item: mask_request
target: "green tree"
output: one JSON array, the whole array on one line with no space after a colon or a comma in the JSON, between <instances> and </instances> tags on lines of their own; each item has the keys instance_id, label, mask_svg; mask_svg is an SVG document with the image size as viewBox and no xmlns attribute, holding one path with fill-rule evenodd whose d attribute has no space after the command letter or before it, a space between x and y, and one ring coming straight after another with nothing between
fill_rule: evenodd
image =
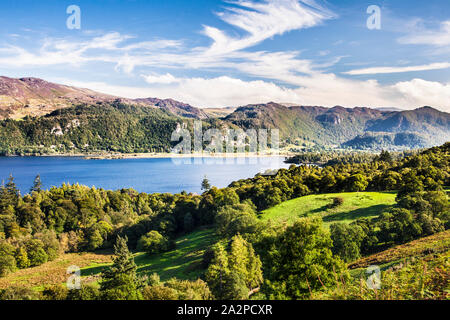
<instances>
[{"instance_id":1,"label":"green tree","mask_svg":"<svg viewBox=\"0 0 450 320\"><path fill-rule=\"evenodd\" d=\"M205 191L209 191L211 189L211 185L209 181L205 175L204 178L202 181L201 186L201 190Z\"/></svg>"},{"instance_id":2,"label":"green tree","mask_svg":"<svg viewBox=\"0 0 450 320\"><path fill-rule=\"evenodd\" d=\"M15 257L17 265L20 269L24 269L29 267L30 265L30 260L29 262L27 251L22 247L21 247L17 249L15 253Z\"/></svg>"},{"instance_id":3,"label":"green tree","mask_svg":"<svg viewBox=\"0 0 450 320\"><path fill-rule=\"evenodd\" d=\"M87 248L90 250L95 250L101 247L104 241L104 240L99 230L97 229L93 229L95 230L90 231L88 237L87 242L88 240Z\"/></svg>"},{"instance_id":4,"label":"green tree","mask_svg":"<svg viewBox=\"0 0 450 320\"><path fill-rule=\"evenodd\" d=\"M231 237L239 233L240 234L252 233L256 231L259 221L256 215L255 207L247 202L233 205L228 205L220 208L216 217L216 221L218 233L222 235L227 235Z\"/></svg>"},{"instance_id":5,"label":"green tree","mask_svg":"<svg viewBox=\"0 0 450 320\"><path fill-rule=\"evenodd\" d=\"M351 176L346 180L346 183L348 191L354 192L358 192L365 191L369 183L364 175L360 174L355 174Z\"/></svg>"},{"instance_id":6,"label":"green tree","mask_svg":"<svg viewBox=\"0 0 450 320\"><path fill-rule=\"evenodd\" d=\"M30 265L31 267L38 266L48 261L48 255L44 249L44 243L40 240L36 239L32 239L26 243L26 249L29 261L30 261Z\"/></svg>"},{"instance_id":7,"label":"green tree","mask_svg":"<svg viewBox=\"0 0 450 320\"><path fill-rule=\"evenodd\" d=\"M189 212L187 212L184 217L183 220L183 228L185 232L189 232L193 230L195 226L195 222L193 218L191 213Z\"/></svg>"},{"instance_id":8,"label":"green tree","mask_svg":"<svg viewBox=\"0 0 450 320\"><path fill-rule=\"evenodd\" d=\"M332 249L333 253L339 256L346 262L354 261L360 257L360 250L361 244L366 235L363 230L360 226L355 224L349 225L345 223L335 223L330 226L331 238L333 242L333 247Z\"/></svg>"},{"instance_id":9,"label":"green tree","mask_svg":"<svg viewBox=\"0 0 450 320\"><path fill-rule=\"evenodd\" d=\"M14 183L14 178L11 174L6 185L2 185L0 189L0 207L3 211L8 210L8 206L13 212L13 209L17 204L20 197L20 193L16 186L15 181Z\"/></svg>"},{"instance_id":10,"label":"green tree","mask_svg":"<svg viewBox=\"0 0 450 320\"><path fill-rule=\"evenodd\" d=\"M32 188L30 189L30 193L35 192L40 192L41 190L42 184L41 179L39 173L35 178Z\"/></svg>"},{"instance_id":11,"label":"green tree","mask_svg":"<svg viewBox=\"0 0 450 320\"><path fill-rule=\"evenodd\" d=\"M378 158L379 161L389 162L389 163L393 162L393 158L391 154L387 151L386 150L382 150L382 151Z\"/></svg>"},{"instance_id":12,"label":"green tree","mask_svg":"<svg viewBox=\"0 0 450 320\"><path fill-rule=\"evenodd\" d=\"M123 238L119 236L114 247L114 252L115 256L113 259L113 265L102 273L100 285L100 291L103 299L108 300L139 300L141 297L140 289L141 285L141 281L136 274L137 268L133 256L129 250L127 244L127 237Z\"/></svg>"},{"instance_id":13,"label":"green tree","mask_svg":"<svg viewBox=\"0 0 450 320\"><path fill-rule=\"evenodd\" d=\"M148 254L153 254L163 252L169 250L170 246L169 240L158 232L159 231L152 230L140 238L137 245L137 250L144 251Z\"/></svg>"},{"instance_id":14,"label":"green tree","mask_svg":"<svg viewBox=\"0 0 450 320\"><path fill-rule=\"evenodd\" d=\"M229 250L227 251L223 244L219 243L214 246L214 257L211 262L206 273L206 280L213 293L216 298L221 299L234 300L247 299L251 291L259 286L263 282L262 271L262 265L251 244L247 242L239 235L232 238Z\"/></svg>"},{"instance_id":15,"label":"green tree","mask_svg":"<svg viewBox=\"0 0 450 320\"><path fill-rule=\"evenodd\" d=\"M1 244L0 242L0 277L3 277L16 270L16 261L14 257L14 247L6 242L2 242Z\"/></svg>"},{"instance_id":16,"label":"green tree","mask_svg":"<svg viewBox=\"0 0 450 320\"><path fill-rule=\"evenodd\" d=\"M267 270L269 270L266 284L264 290L270 299L301 299L306 298L309 293L324 286L334 284L335 280L335 274L340 274L345 268L343 263L338 257L334 257L332 253L332 241L328 232L323 228L321 219L315 219L303 218L296 221L293 226L288 227L285 232L281 234L277 243L276 249L270 253Z\"/></svg>"}]
</instances>

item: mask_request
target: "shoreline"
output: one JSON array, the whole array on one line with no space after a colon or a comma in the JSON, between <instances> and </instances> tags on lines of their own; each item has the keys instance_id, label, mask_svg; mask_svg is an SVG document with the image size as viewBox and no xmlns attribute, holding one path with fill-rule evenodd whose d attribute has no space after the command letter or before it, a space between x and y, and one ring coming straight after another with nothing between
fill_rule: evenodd
<instances>
[{"instance_id":1,"label":"shoreline","mask_svg":"<svg viewBox=\"0 0 450 320\"><path fill-rule=\"evenodd\" d=\"M278 153L208 153L177 154L169 153L131 153L127 154L121 153L94 153L90 154L82 153L47 154L41 155L24 155L2 156L3 158L26 157L40 157L44 158L63 157L73 157L82 158L86 160L106 160L129 159L151 159L182 158L180 159L187 158L255 158L278 157L290 157L295 155L295 153L287 152L282 152Z\"/></svg>"}]
</instances>

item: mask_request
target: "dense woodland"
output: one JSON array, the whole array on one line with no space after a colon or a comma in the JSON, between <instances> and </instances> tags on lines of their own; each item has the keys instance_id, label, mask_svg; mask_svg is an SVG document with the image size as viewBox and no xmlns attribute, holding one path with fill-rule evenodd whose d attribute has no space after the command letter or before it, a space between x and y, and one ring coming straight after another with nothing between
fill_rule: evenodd
<instances>
[{"instance_id":1,"label":"dense woodland","mask_svg":"<svg viewBox=\"0 0 450 320\"><path fill-rule=\"evenodd\" d=\"M71 152L86 153L100 151L129 153L136 152L169 152L171 147L171 135L179 122L192 123L186 118L182 119L164 110L154 108L133 106L117 103L112 104L86 105L75 106L70 108L57 110L43 117L27 117L19 121L9 119L0 121L0 154L5 155L20 155L29 154L34 155Z\"/></svg>"},{"instance_id":2,"label":"dense woodland","mask_svg":"<svg viewBox=\"0 0 450 320\"><path fill-rule=\"evenodd\" d=\"M65 185L42 191L39 175L28 194L22 196L15 186L13 176L0 190L0 277L20 269L37 266L54 259L63 252L81 252L112 248L116 255L112 267L103 273L99 285L84 285L81 290L68 290L63 286L52 286L39 293L22 288L11 287L0 292L1 299L254 299L359 298L357 288L350 285L345 291L338 284L349 279L347 264L363 256L447 230L450 225L449 199L446 190L450 185L450 143L407 157L393 157L387 151L372 159L355 163L338 163L322 167L301 165L279 170L277 174L269 176L259 175L253 178L233 182L229 187L222 189L212 188L206 180L202 185L205 191L202 195L186 194L144 194L131 189L110 191L77 185ZM290 199L312 194L388 190L398 191L396 206L374 219L359 219L351 224L335 223L326 231L320 218L301 218L292 225L279 226L258 219L259 212ZM204 276L196 281L171 280L162 283L157 274L146 277L138 277L131 251L138 250L153 254L173 249L175 237L203 226L214 226L220 240L205 252L203 262L205 270ZM448 278L431 278L435 287L433 298L441 298ZM448 262L443 258L435 263L448 270ZM410 272L400 275L407 280L415 266L410 265ZM331 205L339 207L341 200L337 197Z\"/></svg>"}]
</instances>

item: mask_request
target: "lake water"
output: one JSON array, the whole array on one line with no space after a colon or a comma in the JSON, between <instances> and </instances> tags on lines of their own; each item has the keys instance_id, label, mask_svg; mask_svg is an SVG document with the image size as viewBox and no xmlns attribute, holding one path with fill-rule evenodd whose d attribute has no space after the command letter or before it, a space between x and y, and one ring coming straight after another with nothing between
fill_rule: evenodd
<instances>
[{"instance_id":1,"label":"lake water","mask_svg":"<svg viewBox=\"0 0 450 320\"><path fill-rule=\"evenodd\" d=\"M76 157L0 157L0 180L6 181L11 173L14 177L16 183L22 194L28 193L36 175L40 174L44 189L48 189L53 186L61 186L64 182L73 184L74 183L110 190L116 190L124 188L133 188L139 192L156 193L178 193L182 191L201 193L201 182L206 175L212 185L220 188L228 186L231 182L241 179L253 177L258 173L271 169L287 168L291 165L283 163L284 157L279 157L251 158L205 158L183 159L160 158L138 159L94 160L88 160Z\"/></svg>"}]
</instances>

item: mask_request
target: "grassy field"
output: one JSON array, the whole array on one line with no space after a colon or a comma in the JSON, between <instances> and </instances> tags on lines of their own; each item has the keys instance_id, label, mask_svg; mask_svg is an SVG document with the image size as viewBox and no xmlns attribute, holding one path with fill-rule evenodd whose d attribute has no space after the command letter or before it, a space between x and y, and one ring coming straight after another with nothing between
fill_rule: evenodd
<instances>
[{"instance_id":1,"label":"grassy field","mask_svg":"<svg viewBox=\"0 0 450 320\"><path fill-rule=\"evenodd\" d=\"M192 232L194 233L178 238L176 242L176 249L162 254L149 256L141 252L135 254L135 261L138 267L138 273L142 274L151 274L155 272L159 274L162 280L166 280L172 277L176 277L180 279L195 280L201 276L204 271L201 266L202 257L205 249L216 241L216 237L214 231L210 229ZM94 282L98 280L101 272L110 265L112 256L111 252L96 253L68 254L63 254L55 260L36 267L19 270L7 276L0 279L0 290L12 286L16 286L33 288L37 290L42 290L46 285L61 284L66 282L68 276L66 273L68 267L74 265L80 267L83 283Z\"/></svg>"},{"instance_id":2,"label":"grassy field","mask_svg":"<svg viewBox=\"0 0 450 320\"><path fill-rule=\"evenodd\" d=\"M138 273L143 274L149 274L156 273L160 276L161 280L166 280L175 277L179 279L190 280L195 280L199 278L204 271L201 265L202 257L205 249L216 241L215 233L211 228L206 230L196 231L177 239L176 244L176 249L165 253L151 256L141 252L135 254L135 262L138 267ZM98 275L108 264L94 264L81 269L81 273L83 277L90 277Z\"/></svg>"},{"instance_id":3,"label":"grassy field","mask_svg":"<svg viewBox=\"0 0 450 320\"><path fill-rule=\"evenodd\" d=\"M382 211L391 207L395 204L396 192L356 192L354 193L342 193L332 194L312 195L299 198L284 202L272 208L263 211L260 217L263 220L271 220L277 223L283 223L292 224L298 217L322 216L324 223L328 226L335 222L342 222L349 223L359 218L368 217L377 217ZM330 208L329 206L337 196L344 200L343 204L335 208Z\"/></svg>"},{"instance_id":4,"label":"grassy field","mask_svg":"<svg viewBox=\"0 0 450 320\"><path fill-rule=\"evenodd\" d=\"M61 255L53 261L44 264L40 266L20 270L0 279L0 290L11 286L28 287L39 289L42 289L45 285L63 283L67 282L67 268L74 265L81 268L95 264L108 263L111 259L111 255L107 253L83 253L79 254L73 253Z\"/></svg>"}]
</instances>

